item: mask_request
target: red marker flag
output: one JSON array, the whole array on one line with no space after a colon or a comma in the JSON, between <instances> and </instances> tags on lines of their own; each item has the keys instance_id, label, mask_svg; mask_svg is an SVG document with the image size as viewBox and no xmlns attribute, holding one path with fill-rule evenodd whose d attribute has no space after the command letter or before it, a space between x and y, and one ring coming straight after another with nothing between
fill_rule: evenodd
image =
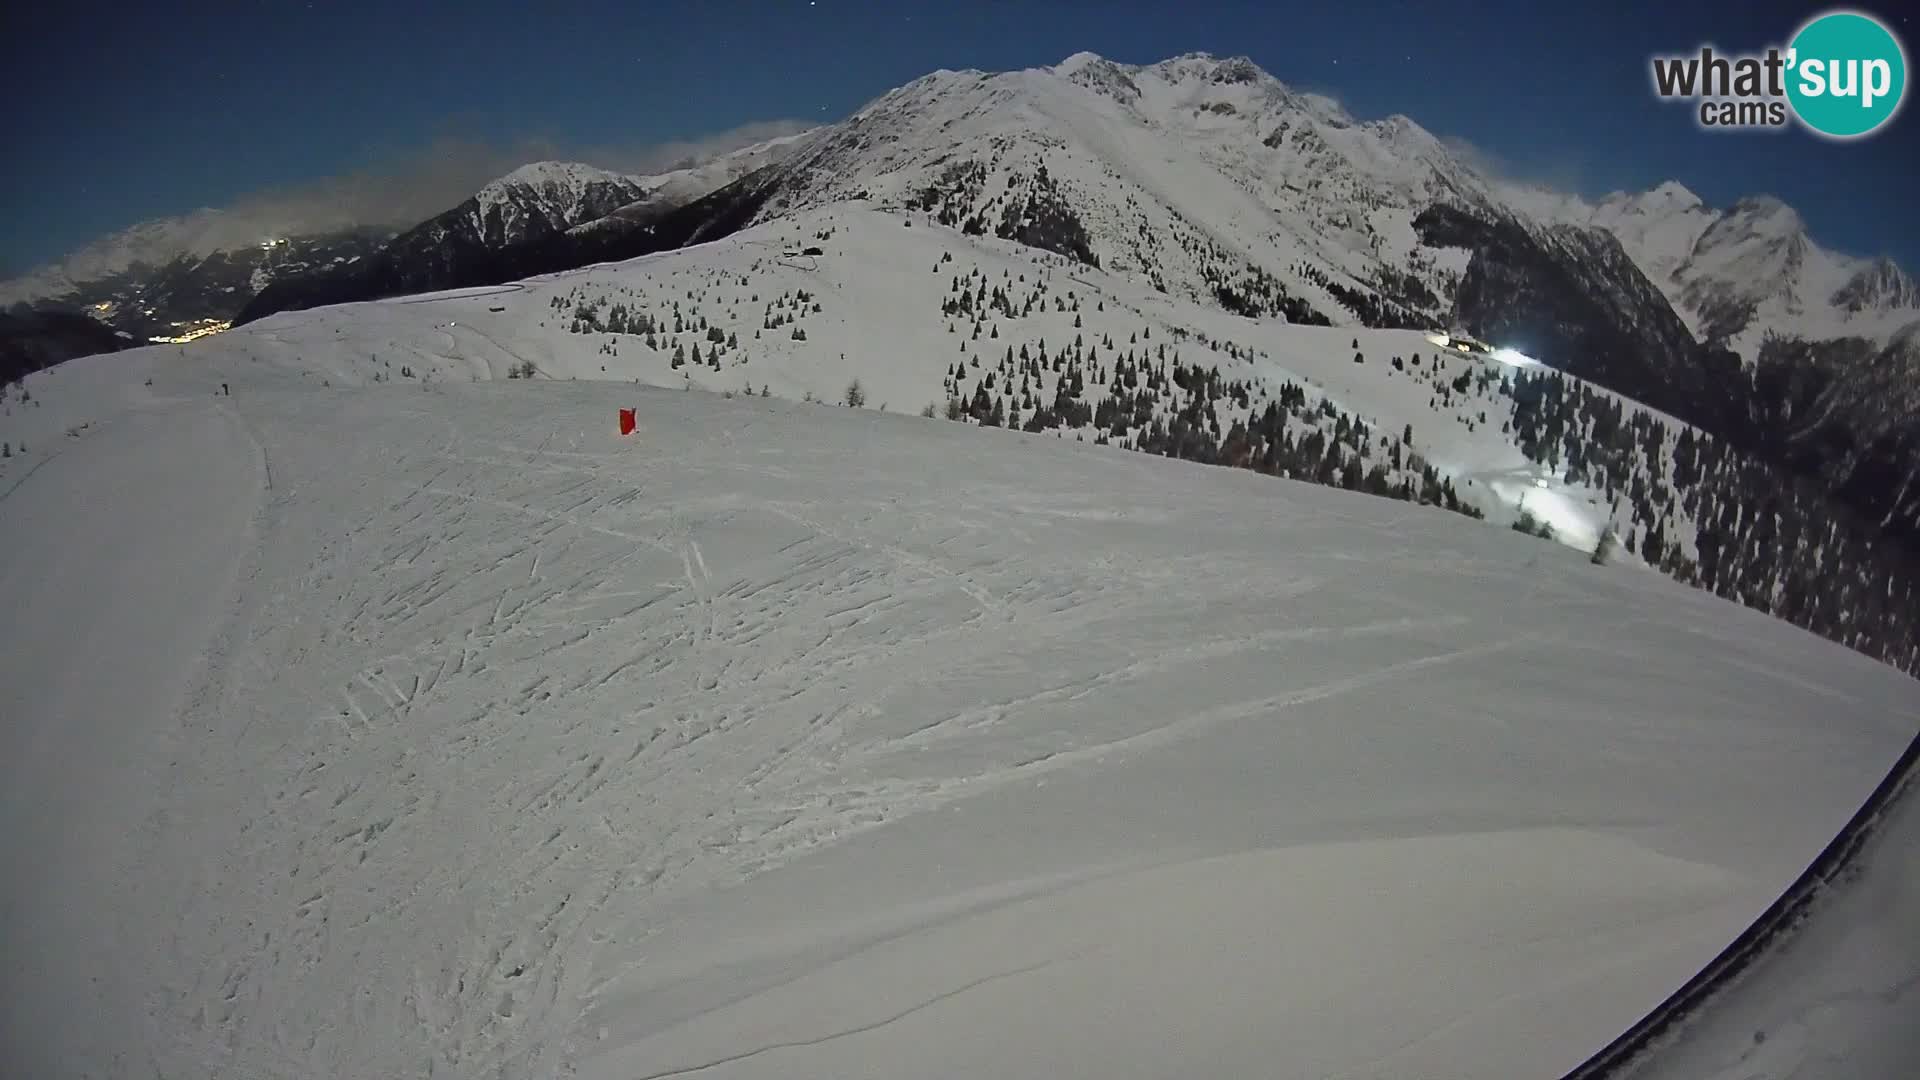
<instances>
[{"instance_id":1,"label":"red marker flag","mask_svg":"<svg viewBox=\"0 0 1920 1080\"><path fill-rule=\"evenodd\" d=\"M624 408L619 410L619 431L623 436L632 434L636 427L635 410Z\"/></svg>"}]
</instances>

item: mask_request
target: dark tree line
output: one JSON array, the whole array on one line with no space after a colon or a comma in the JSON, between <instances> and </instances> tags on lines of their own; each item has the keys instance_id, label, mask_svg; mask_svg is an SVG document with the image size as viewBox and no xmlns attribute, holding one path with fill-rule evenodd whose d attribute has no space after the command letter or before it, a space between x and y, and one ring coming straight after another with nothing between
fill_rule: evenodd
<instances>
[{"instance_id":1,"label":"dark tree line","mask_svg":"<svg viewBox=\"0 0 1920 1080\"><path fill-rule=\"evenodd\" d=\"M1482 511L1461 499L1452 482L1414 451L1411 425L1397 433L1380 431L1289 381L1272 394L1259 393L1247 382L1223 376L1217 367L1189 364L1165 346L1108 351L1079 339L1056 349L1008 346L990 368L960 361L947 372L947 418L1037 432L1056 430L1093 431L1093 441L1196 462L1239 468L1443 508L1478 519Z\"/></svg>"},{"instance_id":2,"label":"dark tree line","mask_svg":"<svg viewBox=\"0 0 1920 1080\"><path fill-rule=\"evenodd\" d=\"M1369 328L1397 328L1434 329L1437 324L1435 319L1416 310L1411 310L1402 302L1378 293L1355 288L1333 279L1318 267L1301 261L1292 268L1296 274L1328 291L1343 306ZM1437 307L1437 299L1411 275L1403 275L1394 282L1403 290L1414 295L1423 294Z\"/></svg>"},{"instance_id":3,"label":"dark tree line","mask_svg":"<svg viewBox=\"0 0 1920 1080\"><path fill-rule=\"evenodd\" d=\"M1817 480L1770 463L1688 427L1675 425L1556 373L1525 374L1501 385L1510 392L1512 435L1529 460L1565 467L1571 479L1601 487L1629 508L1632 525L1623 540L1646 561L1679 580L1775 616L1912 673L1920 673L1920 575L1911 556L1848 507L1824 493Z\"/></svg>"},{"instance_id":4,"label":"dark tree line","mask_svg":"<svg viewBox=\"0 0 1920 1080\"><path fill-rule=\"evenodd\" d=\"M734 356L733 364L745 364L749 358L742 349L738 334L709 321L692 303L709 298L707 291L689 292L685 309L677 299L667 303L667 310L657 312L623 300L586 296L577 289L549 300L551 310L568 315L567 331L583 335L609 335L598 351L609 356L618 356L622 337L638 338L650 351L670 353L670 368L678 370L692 364L722 371L724 357ZM823 310L813 292L802 289L788 291L764 301L761 328L752 334L758 340L764 331L786 330L788 339L805 342L807 335L799 320ZM731 319L738 319L738 309L730 304L724 314ZM761 295L753 292L752 302L761 303ZM630 301L640 299L627 290ZM746 287L746 278L740 278L741 287Z\"/></svg>"}]
</instances>

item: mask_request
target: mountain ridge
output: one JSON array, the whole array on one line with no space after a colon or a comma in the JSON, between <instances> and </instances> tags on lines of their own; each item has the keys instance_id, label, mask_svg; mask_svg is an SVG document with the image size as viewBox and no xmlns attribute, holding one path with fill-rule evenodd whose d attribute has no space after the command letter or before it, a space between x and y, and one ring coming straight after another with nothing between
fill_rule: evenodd
<instances>
[{"instance_id":1,"label":"mountain ridge","mask_svg":"<svg viewBox=\"0 0 1920 1080\"><path fill-rule=\"evenodd\" d=\"M65 257L0 282L0 309L79 312L139 339L168 337L233 320L252 297L277 280L330 270L346 273L393 239L443 216L447 211L398 227L339 220L320 226L294 226L283 209L254 205L228 210L206 208L183 215L149 220L101 237ZM473 202L474 231L496 246L510 246L560 220L569 228L608 215L642 216L685 203L752 170L803 133L775 136L724 153L691 155L672 162L661 173L623 174L584 163L550 160L528 162L488 181L461 203ZM487 214L505 215L489 226Z\"/></svg>"},{"instance_id":2,"label":"mountain ridge","mask_svg":"<svg viewBox=\"0 0 1920 1080\"><path fill-rule=\"evenodd\" d=\"M1796 461L1862 502L1863 511L1920 537L1920 515L1857 476L1901 475L1905 447L1920 443L1920 422L1904 405L1920 387L1888 386L1888 373L1909 370L1912 282L1893 263L1851 263L1813 244L1799 215L1777 199L1757 195L1715 212L1678 181L1590 203L1578 196L1516 188L1488 175L1407 116L1360 122L1335 100L1291 87L1244 58L1189 53L1141 66L1078 52L1058 65L1004 72L937 70L875 97L843 121L797 136L701 198L619 202L635 191L524 213L515 199L500 203L528 228L488 230L485 207L452 211L397 238L372 259L271 283L242 308L238 323L286 309L501 282L651 254L838 203L861 203L916 222L997 236L1151 284L1156 291L1251 318L1334 326L1434 329L1457 324L1783 461ZM1778 337L1812 342L1811 350L1762 347ZM1867 367L1845 361L1892 352ZM1789 414L1791 439L1776 429Z\"/></svg>"},{"instance_id":3,"label":"mountain ridge","mask_svg":"<svg viewBox=\"0 0 1920 1080\"><path fill-rule=\"evenodd\" d=\"M1863 257L1841 253L1820 245L1797 210L1778 197L1762 193L1743 196L1722 207L1712 206L1677 181L1668 181L1639 194L1616 191L1591 202L1575 195L1506 188L1521 206L1549 221L1596 225L1613 232L1701 335L1726 341L1751 362L1766 336L1799 336L1819 339L1864 335L1885 345L1905 326L1920 321L1920 292L1911 276L1889 256Z\"/></svg>"}]
</instances>

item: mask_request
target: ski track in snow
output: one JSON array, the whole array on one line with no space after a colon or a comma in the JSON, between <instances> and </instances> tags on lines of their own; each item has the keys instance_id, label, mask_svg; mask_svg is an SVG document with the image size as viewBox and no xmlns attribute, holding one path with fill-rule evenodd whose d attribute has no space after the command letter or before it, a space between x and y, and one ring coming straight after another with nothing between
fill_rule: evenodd
<instances>
[{"instance_id":1,"label":"ski track in snow","mask_svg":"<svg viewBox=\"0 0 1920 1080\"><path fill-rule=\"evenodd\" d=\"M10 768L11 865L53 858L37 892L9 886L8 1038L48 1074L251 1076L557 1076L594 1057L595 1027L661 1011L589 1013L657 977L648 942L686 929L706 898L891 825L1112 783L1153 789L1162 762L1213 753L1272 772L1245 788L1229 777L1164 804L1240 798L1243 820L1281 822L1299 841L1587 825L1723 874L1666 902L1692 919L1669 964L1718 947L1700 920L1762 905L1838 824L1917 716L1911 682L1833 645L1647 575L1589 568L1581 554L1406 505L1100 448L911 418L587 383L322 391L271 366L228 361L233 399L154 397L49 460L0 506L8 549L72 575L60 594L16 568L0 594L49 653L9 636L8 716L22 718ZM899 1017L1036 977L1053 960L965 976L894 1004ZM1539 931L1553 967L1623 947L1583 922ZM228 611L134 640L107 610L148 618L180 608L166 588ZM1662 993L1660 969L1589 1017L1579 1036L1600 1039ZM823 1029L719 1054L707 1065L763 1066L840 1036ZM35 391L61 410L62 386L137 376L85 361ZM1229 812L1200 834L1229 853L1263 848ZM1166 861L1200 841L1142 840L1108 856ZM1366 813L1327 794L1377 772L1380 796ZM1397 1027L1348 1068L1427 1045ZM157 695L202 656L177 717ZM641 432L624 442L610 431L615 405L639 406ZM85 584L105 567L138 569L118 595ZM81 521L52 508L62 493L100 493ZM614 1040L660 1077L679 1059ZM32 943L91 940L66 963ZM107 891L64 912L56 904L92 883ZM27 680L36 665L66 673L58 687ZM841 1036L893 1024L864 1012ZM74 527L92 541L56 559ZM1078 851L1055 874L1097 861Z\"/></svg>"}]
</instances>

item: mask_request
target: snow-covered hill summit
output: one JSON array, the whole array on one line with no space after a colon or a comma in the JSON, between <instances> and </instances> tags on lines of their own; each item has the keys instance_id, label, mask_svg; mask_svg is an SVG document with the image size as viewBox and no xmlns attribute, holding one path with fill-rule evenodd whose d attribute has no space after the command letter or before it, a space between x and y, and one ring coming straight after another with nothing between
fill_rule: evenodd
<instances>
[{"instance_id":1,"label":"snow-covered hill summit","mask_svg":"<svg viewBox=\"0 0 1920 1080\"><path fill-rule=\"evenodd\" d=\"M1919 684L1827 641L1652 574L1416 503L1125 450L1241 429L1238 452L1301 469L1401 459L1500 453L1496 398L1401 332L1267 328L1003 242L845 209L667 256L490 290L285 314L203 341L76 361L32 376L0 411L0 691L5 935L0 1034L8 1074L245 1076L763 1076L1255 1073L1281 1059L1335 1074L1556 1076L1619 1032L1739 932L1836 830L1920 722ZM901 413L947 385L1023 422L1000 430ZM863 410L758 396L840 390L857 378L870 387ZM1414 442L1379 416L1398 401L1415 406Z\"/></svg>"}]
</instances>

